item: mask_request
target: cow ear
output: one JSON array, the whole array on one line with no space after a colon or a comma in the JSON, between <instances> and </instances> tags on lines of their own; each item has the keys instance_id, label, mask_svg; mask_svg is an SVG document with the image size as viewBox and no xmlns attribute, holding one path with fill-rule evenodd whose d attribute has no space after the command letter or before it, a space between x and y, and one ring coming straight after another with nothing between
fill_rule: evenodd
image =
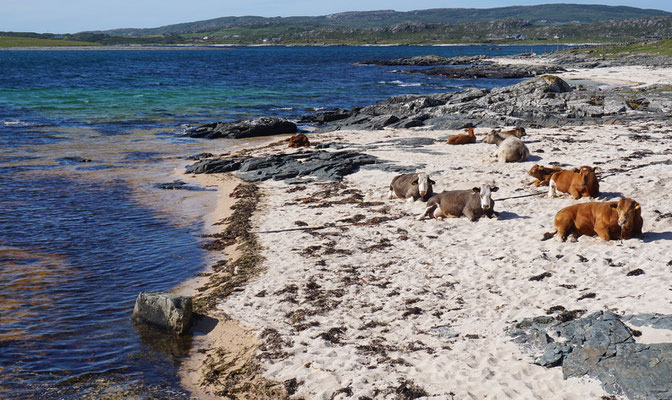
<instances>
[{"instance_id":1,"label":"cow ear","mask_svg":"<svg viewBox=\"0 0 672 400\"><path fill-rule=\"evenodd\" d=\"M492 186L494 187L491 187L491 192L496 192L500 189L496 186Z\"/></svg>"},{"instance_id":2,"label":"cow ear","mask_svg":"<svg viewBox=\"0 0 672 400\"><path fill-rule=\"evenodd\" d=\"M473 192L478 193L480 193L480 189L479 187L475 187L471 190L473 190Z\"/></svg>"},{"instance_id":3,"label":"cow ear","mask_svg":"<svg viewBox=\"0 0 672 400\"><path fill-rule=\"evenodd\" d=\"M617 203L613 203L608 206L614 209L617 209L618 205Z\"/></svg>"},{"instance_id":4,"label":"cow ear","mask_svg":"<svg viewBox=\"0 0 672 400\"><path fill-rule=\"evenodd\" d=\"M575 173L578 173L580 171L579 168L573 168L571 171Z\"/></svg>"},{"instance_id":5,"label":"cow ear","mask_svg":"<svg viewBox=\"0 0 672 400\"><path fill-rule=\"evenodd\" d=\"M635 203L634 209L636 210L641 208L639 203Z\"/></svg>"},{"instance_id":6,"label":"cow ear","mask_svg":"<svg viewBox=\"0 0 672 400\"><path fill-rule=\"evenodd\" d=\"M412 185L418 185L418 180L414 180L412 183Z\"/></svg>"},{"instance_id":7,"label":"cow ear","mask_svg":"<svg viewBox=\"0 0 672 400\"><path fill-rule=\"evenodd\" d=\"M430 184L435 185L436 183L436 182L430 179L429 182Z\"/></svg>"},{"instance_id":8,"label":"cow ear","mask_svg":"<svg viewBox=\"0 0 672 400\"><path fill-rule=\"evenodd\" d=\"M599 167L597 166L595 166L593 167L592 168L593 171L598 171L599 169Z\"/></svg>"}]
</instances>

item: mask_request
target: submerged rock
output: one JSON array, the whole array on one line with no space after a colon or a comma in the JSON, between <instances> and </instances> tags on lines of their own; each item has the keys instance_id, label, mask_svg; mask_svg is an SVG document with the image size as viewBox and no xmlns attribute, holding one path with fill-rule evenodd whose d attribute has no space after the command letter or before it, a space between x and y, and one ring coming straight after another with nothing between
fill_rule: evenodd
<instances>
[{"instance_id":1,"label":"submerged rock","mask_svg":"<svg viewBox=\"0 0 672 400\"><path fill-rule=\"evenodd\" d=\"M185 334L189 329L191 322L193 305L190 297L164 293L149 293L141 292L137 298L133 312L133 319L137 321L165 331L172 332L179 334Z\"/></svg>"},{"instance_id":2,"label":"submerged rock","mask_svg":"<svg viewBox=\"0 0 672 400\"><path fill-rule=\"evenodd\" d=\"M191 137L215 139L216 138L225 138L234 139L292 133L298 132L296 124L286 119L274 117L262 117L257 119L234 122L218 122L200 125L195 127L190 127L186 129L186 135Z\"/></svg>"},{"instance_id":3,"label":"submerged rock","mask_svg":"<svg viewBox=\"0 0 672 400\"><path fill-rule=\"evenodd\" d=\"M600 380L605 390L611 394L624 395L632 399L657 399L672 398L672 343L646 344L636 343L631 329L623 323L621 317L613 313L600 311L579 319L563 322L562 318L542 317L524 320L513 327L509 332L516 342L525 347L534 354L539 354L534 363L547 367L561 366L564 378L589 376ZM626 318L633 323L667 327L672 316L656 314L648 314L641 316L630 316Z\"/></svg>"}]
</instances>

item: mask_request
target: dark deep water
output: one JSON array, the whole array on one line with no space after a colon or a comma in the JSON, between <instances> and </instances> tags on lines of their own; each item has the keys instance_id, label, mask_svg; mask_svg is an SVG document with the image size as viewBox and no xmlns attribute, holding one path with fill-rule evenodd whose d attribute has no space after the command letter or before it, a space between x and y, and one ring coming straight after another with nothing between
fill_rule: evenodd
<instances>
[{"instance_id":1,"label":"dark deep water","mask_svg":"<svg viewBox=\"0 0 672 400\"><path fill-rule=\"evenodd\" d=\"M182 124L270 115L294 118L321 108L363 106L393 95L453 91L468 87L498 87L518 82L501 80L455 80L391 73L392 67L351 65L358 61L432 54L447 56L478 54L504 55L555 50L555 47L508 46L504 47L473 46L405 47L266 47L201 50L118 50L0 51L0 350L0 398L72 399L87 398L189 398L176 379L176 369L188 343L165 343L136 329L129 317L139 291L167 291L205 267L205 252L198 248L203 227L202 214L187 207L191 194L156 190L152 183L173 180L169 171L182 165L177 157L215 148L223 150L236 145L231 141L208 142L181 137Z\"/></svg>"}]
</instances>

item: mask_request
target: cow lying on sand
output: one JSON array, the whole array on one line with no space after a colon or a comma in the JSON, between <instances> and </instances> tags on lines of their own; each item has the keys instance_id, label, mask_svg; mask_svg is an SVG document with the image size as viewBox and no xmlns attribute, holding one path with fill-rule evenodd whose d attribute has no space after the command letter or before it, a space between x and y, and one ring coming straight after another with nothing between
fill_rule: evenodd
<instances>
[{"instance_id":1,"label":"cow lying on sand","mask_svg":"<svg viewBox=\"0 0 672 400\"><path fill-rule=\"evenodd\" d=\"M574 199L578 199L582 197L599 197L599 184L595 172L599 167L582 166L571 170L564 170L554 173L549 181L549 188L548 197L555 197L557 191L570 194Z\"/></svg>"},{"instance_id":2,"label":"cow lying on sand","mask_svg":"<svg viewBox=\"0 0 672 400\"><path fill-rule=\"evenodd\" d=\"M436 183L428 177L430 176L425 173L411 173L397 176L393 179L390 185L390 191L388 195L389 200L395 197L407 199L407 201L414 201L419 198L423 201L427 201L433 194L433 190L432 186Z\"/></svg>"},{"instance_id":3,"label":"cow lying on sand","mask_svg":"<svg viewBox=\"0 0 672 400\"><path fill-rule=\"evenodd\" d=\"M527 185L533 185L533 183L536 187L543 186L549 186L549 181L552 175L557 172L563 171L563 169L559 167L555 166L551 167L546 167L542 165L535 164L529 171L528 174L537 180L528 183Z\"/></svg>"},{"instance_id":4,"label":"cow lying on sand","mask_svg":"<svg viewBox=\"0 0 672 400\"><path fill-rule=\"evenodd\" d=\"M526 132L524 128L522 127L518 127L508 130L503 130L503 131L498 129L491 131L493 132L500 136L500 137L505 138L509 136L514 136L518 138L521 138L522 136L526 136Z\"/></svg>"},{"instance_id":5,"label":"cow lying on sand","mask_svg":"<svg viewBox=\"0 0 672 400\"><path fill-rule=\"evenodd\" d=\"M498 216L494 210L494 201L491 196L491 193L497 191L497 187L490 183L484 183L480 187L475 187L471 190L464 190L444 191L428 200L426 211L417 219L422 220L427 217L441 218L446 217L458 217L463 215L471 221L477 221L481 216L485 215L491 218Z\"/></svg>"},{"instance_id":6,"label":"cow lying on sand","mask_svg":"<svg viewBox=\"0 0 672 400\"><path fill-rule=\"evenodd\" d=\"M294 135L289 138L289 143L288 147L305 147L310 146L310 143L307 136L305 134L301 133L300 134Z\"/></svg>"},{"instance_id":7,"label":"cow lying on sand","mask_svg":"<svg viewBox=\"0 0 672 400\"><path fill-rule=\"evenodd\" d=\"M521 140L514 136L510 136L503 138L493 131L493 132L488 133L482 142L490 144L497 144L497 149L495 154L500 162L521 162L526 160L530 155L529 149L527 147Z\"/></svg>"},{"instance_id":8,"label":"cow lying on sand","mask_svg":"<svg viewBox=\"0 0 672 400\"><path fill-rule=\"evenodd\" d=\"M453 135L448 139L447 144L454 145L458 145L472 143L476 143L476 137L474 133L474 129L475 128L471 127L466 128L467 134L459 134Z\"/></svg>"},{"instance_id":9,"label":"cow lying on sand","mask_svg":"<svg viewBox=\"0 0 672 400\"><path fill-rule=\"evenodd\" d=\"M555 215L554 224L556 231L545 234L544 239L548 239L555 234L557 239L565 241L570 234L575 239L582 235L591 236L597 235L604 240L619 239L628 239L642 234L643 221L641 215L641 206L631 198L625 198L615 202L591 202L576 204L562 209Z\"/></svg>"}]
</instances>

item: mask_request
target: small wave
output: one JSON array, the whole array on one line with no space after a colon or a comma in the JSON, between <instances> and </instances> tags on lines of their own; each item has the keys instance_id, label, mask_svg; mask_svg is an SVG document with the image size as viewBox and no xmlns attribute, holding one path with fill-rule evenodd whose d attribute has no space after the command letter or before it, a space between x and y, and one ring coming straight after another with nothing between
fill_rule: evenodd
<instances>
[{"instance_id":1,"label":"small wave","mask_svg":"<svg viewBox=\"0 0 672 400\"><path fill-rule=\"evenodd\" d=\"M275 111L290 111L294 109L291 107L280 107L278 108L273 108L270 110Z\"/></svg>"},{"instance_id":2,"label":"small wave","mask_svg":"<svg viewBox=\"0 0 672 400\"><path fill-rule=\"evenodd\" d=\"M420 83L401 83L403 84L398 84L398 86L403 87L418 87L423 85Z\"/></svg>"},{"instance_id":3,"label":"small wave","mask_svg":"<svg viewBox=\"0 0 672 400\"><path fill-rule=\"evenodd\" d=\"M2 121L4 125L4 126L21 127L30 126L33 124L18 120L4 120Z\"/></svg>"}]
</instances>

